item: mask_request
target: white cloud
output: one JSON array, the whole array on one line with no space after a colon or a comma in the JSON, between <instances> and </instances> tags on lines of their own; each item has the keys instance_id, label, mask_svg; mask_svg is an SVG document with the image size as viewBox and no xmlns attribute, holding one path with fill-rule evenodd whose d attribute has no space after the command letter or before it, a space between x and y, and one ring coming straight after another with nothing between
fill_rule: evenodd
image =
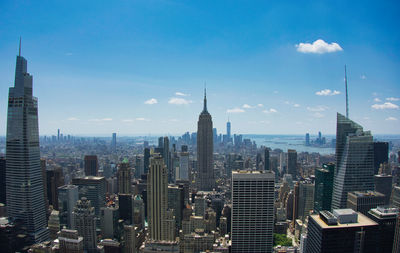
<instances>
[{"instance_id":1,"label":"white cloud","mask_svg":"<svg viewBox=\"0 0 400 253\"><path fill-rule=\"evenodd\" d=\"M134 120L141 121L149 121L151 120L141 117L139 117Z\"/></svg>"},{"instance_id":2,"label":"white cloud","mask_svg":"<svg viewBox=\"0 0 400 253\"><path fill-rule=\"evenodd\" d=\"M247 104L244 104L242 107L246 109L250 109L255 107L253 106L251 106Z\"/></svg>"},{"instance_id":3,"label":"white cloud","mask_svg":"<svg viewBox=\"0 0 400 253\"><path fill-rule=\"evenodd\" d=\"M315 94L319 96L332 96L340 94L340 92L336 90L333 91L329 89L323 89L325 90L317 91Z\"/></svg>"},{"instance_id":4,"label":"white cloud","mask_svg":"<svg viewBox=\"0 0 400 253\"><path fill-rule=\"evenodd\" d=\"M312 107L307 107L308 112L309 111L316 112L321 112L327 110L328 108L327 106L319 105L318 106Z\"/></svg>"},{"instance_id":5,"label":"white cloud","mask_svg":"<svg viewBox=\"0 0 400 253\"><path fill-rule=\"evenodd\" d=\"M103 118L101 119L89 119L89 121L94 122L99 122L112 121L112 118Z\"/></svg>"},{"instance_id":6,"label":"white cloud","mask_svg":"<svg viewBox=\"0 0 400 253\"><path fill-rule=\"evenodd\" d=\"M144 104L152 105L153 104L157 104L158 103L157 99L153 98L150 99L144 102Z\"/></svg>"},{"instance_id":7,"label":"white cloud","mask_svg":"<svg viewBox=\"0 0 400 253\"><path fill-rule=\"evenodd\" d=\"M374 102L381 102L381 99L377 98L374 98Z\"/></svg>"},{"instance_id":8,"label":"white cloud","mask_svg":"<svg viewBox=\"0 0 400 253\"><path fill-rule=\"evenodd\" d=\"M187 100L183 98L169 98L171 99L167 102L170 104L181 105L186 105L192 103L192 101L191 100Z\"/></svg>"},{"instance_id":9,"label":"white cloud","mask_svg":"<svg viewBox=\"0 0 400 253\"><path fill-rule=\"evenodd\" d=\"M399 101L400 99L400 98L390 97L385 99L388 101Z\"/></svg>"},{"instance_id":10,"label":"white cloud","mask_svg":"<svg viewBox=\"0 0 400 253\"><path fill-rule=\"evenodd\" d=\"M390 102L386 102L382 104L375 104L371 106L374 109L398 109L399 107L399 106Z\"/></svg>"},{"instance_id":11,"label":"white cloud","mask_svg":"<svg viewBox=\"0 0 400 253\"><path fill-rule=\"evenodd\" d=\"M243 113L246 111L240 108L236 107L236 108L229 109L228 108L227 113Z\"/></svg>"},{"instance_id":12,"label":"white cloud","mask_svg":"<svg viewBox=\"0 0 400 253\"><path fill-rule=\"evenodd\" d=\"M75 121L80 120L78 118L74 117L70 117L66 120L71 121Z\"/></svg>"},{"instance_id":13,"label":"white cloud","mask_svg":"<svg viewBox=\"0 0 400 253\"><path fill-rule=\"evenodd\" d=\"M325 115L319 112L317 112L312 115L316 118L321 118L325 116Z\"/></svg>"},{"instance_id":14,"label":"white cloud","mask_svg":"<svg viewBox=\"0 0 400 253\"><path fill-rule=\"evenodd\" d=\"M277 113L277 110L273 108L269 108L271 109L267 109L262 112L269 114L270 113Z\"/></svg>"},{"instance_id":15,"label":"white cloud","mask_svg":"<svg viewBox=\"0 0 400 253\"><path fill-rule=\"evenodd\" d=\"M277 94L280 93L276 90L272 92L275 94Z\"/></svg>"},{"instance_id":16,"label":"white cloud","mask_svg":"<svg viewBox=\"0 0 400 253\"><path fill-rule=\"evenodd\" d=\"M258 107L263 107L264 105L260 103L261 104L257 104Z\"/></svg>"},{"instance_id":17,"label":"white cloud","mask_svg":"<svg viewBox=\"0 0 400 253\"><path fill-rule=\"evenodd\" d=\"M297 104L292 105L297 108L297 107L301 107L299 106L301 105Z\"/></svg>"},{"instance_id":18,"label":"white cloud","mask_svg":"<svg viewBox=\"0 0 400 253\"><path fill-rule=\"evenodd\" d=\"M129 123L134 122L134 120L132 119L123 119L122 122Z\"/></svg>"},{"instance_id":19,"label":"white cloud","mask_svg":"<svg viewBox=\"0 0 400 253\"><path fill-rule=\"evenodd\" d=\"M363 80L367 79L368 78L364 75L362 75L359 77Z\"/></svg>"},{"instance_id":20,"label":"white cloud","mask_svg":"<svg viewBox=\"0 0 400 253\"><path fill-rule=\"evenodd\" d=\"M397 121L398 119L394 117L389 117L384 120L388 121Z\"/></svg>"},{"instance_id":21,"label":"white cloud","mask_svg":"<svg viewBox=\"0 0 400 253\"><path fill-rule=\"evenodd\" d=\"M343 50L339 44L334 42L330 44L321 39L318 39L311 44L311 43L300 43L295 45L297 49L298 52L305 53L314 53L318 54L331 53L339 51L343 51Z\"/></svg>"},{"instance_id":22,"label":"white cloud","mask_svg":"<svg viewBox=\"0 0 400 253\"><path fill-rule=\"evenodd\" d=\"M175 95L178 96L189 96L189 94L187 94L180 92L176 92Z\"/></svg>"}]
</instances>

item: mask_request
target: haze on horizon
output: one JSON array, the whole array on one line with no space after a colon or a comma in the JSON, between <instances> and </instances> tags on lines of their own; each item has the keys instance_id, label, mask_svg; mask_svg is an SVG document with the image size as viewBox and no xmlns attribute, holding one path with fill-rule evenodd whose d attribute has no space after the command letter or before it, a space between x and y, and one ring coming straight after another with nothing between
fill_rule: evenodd
<instances>
[{"instance_id":1,"label":"haze on horizon","mask_svg":"<svg viewBox=\"0 0 400 253\"><path fill-rule=\"evenodd\" d=\"M0 2L0 78L0 136L6 135L6 123L8 88L14 85L15 59L18 52L18 40L22 35L22 55L28 60L28 71L33 77L33 92L39 101L39 127L41 135L54 135L59 127L66 134L93 136L97 135L108 136L114 131L120 136L168 134L175 135L196 131L198 116L202 109L204 83L207 83L208 110L212 116L214 127L224 133L228 116L232 124L232 133L253 134L315 134L320 131L324 134L334 134L336 127L336 111L345 114L344 65L347 65L350 104L350 118L375 134L399 134L400 106L400 35L398 31L400 3L393 1L379 3L368 1L361 4L344 1L308 1L300 3L281 1L273 3L237 1L205 1L188 3L181 1L115 1L112 5L93 1L71 1L67 3L8 1Z\"/></svg>"}]
</instances>

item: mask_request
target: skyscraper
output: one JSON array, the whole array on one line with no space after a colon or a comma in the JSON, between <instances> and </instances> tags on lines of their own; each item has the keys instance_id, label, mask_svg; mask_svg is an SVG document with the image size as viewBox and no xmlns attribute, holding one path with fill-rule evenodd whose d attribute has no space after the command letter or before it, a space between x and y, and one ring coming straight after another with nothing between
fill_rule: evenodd
<instances>
[{"instance_id":1,"label":"skyscraper","mask_svg":"<svg viewBox=\"0 0 400 253\"><path fill-rule=\"evenodd\" d=\"M74 229L78 230L78 235L83 236L83 243L84 249L88 252L96 252L96 245L97 241L96 236L96 224L95 217L96 219L94 207L91 206L91 201L84 197L78 200L73 212L74 222Z\"/></svg>"},{"instance_id":2,"label":"skyscraper","mask_svg":"<svg viewBox=\"0 0 400 253\"><path fill-rule=\"evenodd\" d=\"M115 151L116 149L116 133L112 133L111 147L112 151Z\"/></svg>"},{"instance_id":3,"label":"skyscraper","mask_svg":"<svg viewBox=\"0 0 400 253\"><path fill-rule=\"evenodd\" d=\"M0 203L6 204L6 160L4 157L0 157Z\"/></svg>"},{"instance_id":4,"label":"skyscraper","mask_svg":"<svg viewBox=\"0 0 400 253\"><path fill-rule=\"evenodd\" d=\"M58 210L58 188L64 185L64 181L63 172L61 167L56 167L49 170L46 170L46 176L47 184L46 182L47 188L47 196L49 205L52 205L55 210Z\"/></svg>"},{"instance_id":5,"label":"skyscraper","mask_svg":"<svg viewBox=\"0 0 400 253\"><path fill-rule=\"evenodd\" d=\"M166 218L166 214L168 206L168 175L167 170L162 157L156 155L150 159L150 167L147 182L147 196L149 232L149 238L152 240L165 240L168 238L166 224L165 225Z\"/></svg>"},{"instance_id":6,"label":"skyscraper","mask_svg":"<svg viewBox=\"0 0 400 253\"><path fill-rule=\"evenodd\" d=\"M314 210L317 212L324 210L331 210L332 195L335 165L332 163L327 164L323 164L322 168L315 170L315 182L314 205Z\"/></svg>"},{"instance_id":7,"label":"skyscraper","mask_svg":"<svg viewBox=\"0 0 400 253\"><path fill-rule=\"evenodd\" d=\"M84 163L85 175L88 176L97 176L98 170L98 160L96 155L86 155L84 158Z\"/></svg>"},{"instance_id":8,"label":"skyscraper","mask_svg":"<svg viewBox=\"0 0 400 253\"><path fill-rule=\"evenodd\" d=\"M361 126L342 115L338 113L337 116L336 152L336 165L332 201L332 209L338 209L346 207L348 191L365 191L374 189L374 169L373 164L374 160L373 153L373 137L369 131L364 132Z\"/></svg>"},{"instance_id":9,"label":"skyscraper","mask_svg":"<svg viewBox=\"0 0 400 253\"><path fill-rule=\"evenodd\" d=\"M117 173L118 179L118 193L123 194L128 194L132 193L131 178L131 170L129 167L129 163L127 159L125 159L119 166Z\"/></svg>"},{"instance_id":10,"label":"skyscraper","mask_svg":"<svg viewBox=\"0 0 400 253\"><path fill-rule=\"evenodd\" d=\"M231 138L231 123L228 118L227 127L227 136L229 142Z\"/></svg>"},{"instance_id":11,"label":"skyscraper","mask_svg":"<svg viewBox=\"0 0 400 253\"><path fill-rule=\"evenodd\" d=\"M288 149L287 156L287 174L291 174L294 180L296 179L297 175L297 154L296 150Z\"/></svg>"},{"instance_id":12,"label":"skyscraper","mask_svg":"<svg viewBox=\"0 0 400 253\"><path fill-rule=\"evenodd\" d=\"M205 191L209 191L213 190L215 182L214 174L213 161L213 127L212 118L210 114L207 110L207 105L206 92L205 90L204 99L204 105L203 110L200 115L198 120L197 141L197 156L199 176L199 180L198 185L199 189Z\"/></svg>"},{"instance_id":13,"label":"skyscraper","mask_svg":"<svg viewBox=\"0 0 400 253\"><path fill-rule=\"evenodd\" d=\"M388 142L374 142L373 147L374 145L374 174L378 174L379 170L381 164L388 163L389 144Z\"/></svg>"},{"instance_id":14,"label":"skyscraper","mask_svg":"<svg viewBox=\"0 0 400 253\"><path fill-rule=\"evenodd\" d=\"M234 171L232 174L232 247L232 253L241 253L250 252L254 253L261 252L272 252L273 240L274 212L274 174L270 172L258 171Z\"/></svg>"},{"instance_id":15,"label":"skyscraper","mask_svg":"<svg viewBox=\"0 0 400 253\"><path fill-rule=\"evenodd\" d=\"M106 196L107 182L104 177L87 176L82 178L75 178L72 180L72 184L78 186L79 192L79 198L84 197L91 201L91 206L95 208L95 213L98 217L101 207L105 206Z\"/></svg>"},{"instance_id":16,"label":"skyscraper","mask_svg":"<svg viewBox=\"0 0 400 253\"><path fill-rule=\"evenodd\" d=\"M58 188L58 203L60 219L60 223L61 227L66 227L70 229L74 228L73 224L73 220L72 213L77 201L79 200L78 186L74 185L65 185Z\"/></svg>"},{"instance_id":17,"label":"skyscraper","mask_svg":"<svg viewBox=\"0 0 400 253\"><path fill-rule=\"evenodd\" d=\"M270 171L270 157L269 148L265 148L264 153L264 171Z\"/></svg>"},{"instance_id":18,"label":"skyscraper","mask_svg":"<svg viewBox=\"0 0 400 253\"><path fill-rule=\"evenodd\" d=\"M7 125L6 150L6 191L8 215L15 218L22 220L25 224L29 238L32 243L42 242L48 239L49 235L47 225L42 172L41 170L39 142L38 113L38 103L37 98L32 95L32 77L27 71L27 60L21 56L21 46L16 62L15 80L14 87L10 87L9 91Z\"/></svg>"},{"instance_id":19,"label":"skyscraper","mask_svg":"<svg viewBox=\"0 0 400 253\"><path fill-rule=\"evenodd\" d=\"M145 149L144 147L144 167L143 165L144 170L143 173L146 174L148 173L150 161L150 149L146 147Z\"/></svg>"}]
</instances>

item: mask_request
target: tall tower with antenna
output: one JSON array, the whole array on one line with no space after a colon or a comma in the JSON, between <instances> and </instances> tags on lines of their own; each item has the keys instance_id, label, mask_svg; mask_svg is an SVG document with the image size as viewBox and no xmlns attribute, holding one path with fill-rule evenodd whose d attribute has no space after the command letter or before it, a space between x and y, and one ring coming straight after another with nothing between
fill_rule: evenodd
<instances>
[{"instance_id":1,"label":"tall tower with antenna","mask_svg":"<svg viewBox=\"0 0 400 253\"><path fill-rule=\"evenodd\" d=\"M349 114L348 101L348 92L347 81L347 77L346 64L345 67L345 83L346 99L346 118L349 118Z\"/></svg>"}]
</instances>

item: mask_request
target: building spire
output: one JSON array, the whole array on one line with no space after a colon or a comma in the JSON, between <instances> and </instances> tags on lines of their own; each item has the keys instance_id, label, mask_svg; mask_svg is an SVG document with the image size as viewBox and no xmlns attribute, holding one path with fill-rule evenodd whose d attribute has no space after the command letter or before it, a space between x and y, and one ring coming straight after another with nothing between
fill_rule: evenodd
<instances>
[{"instance_id":1,"label":"building spire","mask_svg":"<svg viewBox=\"0 0 400 253\"><path fill-rule=\"evenodd\" d=\"M21 37L20 35L19 48L19 56L21 56Z\"/></svg>"},{"instance_id":2,"label":"building spire","mask_svg":"<svg viewBox=\"0 0 400 253\"><path fill-rule=\"evenodd\" d=\"M348 100L348 92L347 81L347 77L346 64L345 67L345 83L346 99L346 118L350 117L349 116Z\"/></svg>"},{"instance_id":3,"label":"building spire","mask_svg":"<svg viewBox=\"0 0 400 253\"><path fill-rule=\"evenodd\" d=\"M205 82L204 93L204 104L203 111L206 112L207 110L207 105L206 90L206 84Z\"/></svg>"}]
</instances>

